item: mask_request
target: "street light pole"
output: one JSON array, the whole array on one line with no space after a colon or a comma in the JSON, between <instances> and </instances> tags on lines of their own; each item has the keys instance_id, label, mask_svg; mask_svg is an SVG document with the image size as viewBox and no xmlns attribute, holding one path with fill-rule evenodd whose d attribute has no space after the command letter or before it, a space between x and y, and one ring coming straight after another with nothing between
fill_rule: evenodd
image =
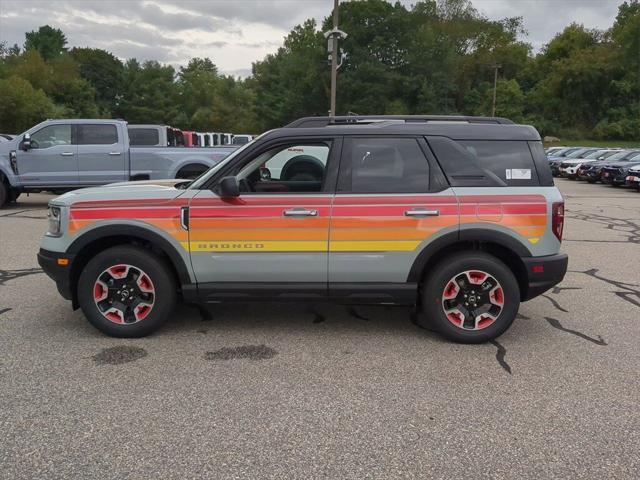
<instances>
[{"instance_id":1,"label":"street light pole","mask_svg":"<svg viewBox=\"0 0 640 480\"><path fill-rule=\"evenodd\" d=\"M495 116L496 106L497 83L498 71L499 67L500 69L502 65L496 64L493 65L494 69L494 82L493 95L492 108L492 112L491 117Z\"/></svg>"},{"instance_id":2,"label":"street light pole","mask_svg":"<svg viewBox=\"0 0 640 480\"><path fill-rule=\"evenodd\" d=\"M338 35L334 35L332 45L331 78L330 117L334 117L336 110L336 96L337 74L338 39ZM338 29L338 4L339 0L334 0L333 23L334 31Z\"/></svg>"}]
</instances>

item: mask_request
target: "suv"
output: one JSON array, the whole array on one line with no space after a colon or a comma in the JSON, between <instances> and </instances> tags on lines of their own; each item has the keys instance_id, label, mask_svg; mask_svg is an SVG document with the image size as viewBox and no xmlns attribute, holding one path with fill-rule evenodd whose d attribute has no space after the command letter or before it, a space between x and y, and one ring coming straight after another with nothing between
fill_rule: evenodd
<instances>
[{"instance_id":1,"label":"suv","mask_svg":"<svg viewBox=\"0 0 640 480\"><path fill-rule=\"evenodd\" d=\"M354 304L400 304L421 306L424 314L419 317L453 341L476 344L500 336L513 322L521 301L530 300L564 279L568 258L560 252L565 204L553 181L537 130L502 118L419 116L304 117L280 129L269 131L234 152L195 181L154 186L153 181L122 183L70 192L49 202L49 226L38 256L41 267L57 282L58 290L102 332L116 337L139 337L153 332L166 321L178 299L188 302L323 300Z\"/></svg>"}]
</instances>

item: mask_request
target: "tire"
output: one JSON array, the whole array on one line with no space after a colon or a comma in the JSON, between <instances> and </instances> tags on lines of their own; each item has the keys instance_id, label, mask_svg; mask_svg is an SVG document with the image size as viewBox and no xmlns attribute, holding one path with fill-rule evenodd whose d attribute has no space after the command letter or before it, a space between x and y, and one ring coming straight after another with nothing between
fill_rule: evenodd
<instances>
[{"instance_id":1,"label":"tire","mask_svg":"<svg viewBox=\"0 0 640 480\"><path fill-rule=\"evenodd\" d=\"M7 202L8 200L8 189L6 185L2 180L0 177L0 208L4 206Z\"/></svg>"},{"instance_id":2,"label":"tire","mask_svg":"<svg viewBox=\"0 0 640 480\"><path fill-rule=\"evenodd\" d=\"M110 336L122 338L136 338L148 335L160 328L170 316L175 306L177 297L175 280L169 267L164 260L144 249L136 246L125 245L110 248L101 252L89 261L80 274L77 290L79 304L88 321L97 329ZM131 292L124 296L124 285Z\"/></svg>"},{"instance_id":3,"label":"tire","mask_svg":"<svg viewBox=\"0 0 640 480\"><path fill-rule=\"evenodd\" d=\"M446 338L458 343L483 343L498 337L507 330L515 318L520 304L520 292L517 280L511 270L502 262L495 257L484 252L470 251L449 255L427 273L422 285L422 306L425 319ZM468 300L474 302L482 312L478 314L467 315L462 311L466 307L461 303ZM468 295L467 299L462 298L466 291Z\"/></svg>"},{"instance_id":4,"label":"tire","mask_svg":"<svg viewBox=\"0 0 640 480\"><path fill-rule=\"evenodd\" d=\"M197 178L203 173L208 170L208 166L197 164L193 164L182 168L176 175L176 179L185 179L192 180Z\"/></svg>"}]
</instances>

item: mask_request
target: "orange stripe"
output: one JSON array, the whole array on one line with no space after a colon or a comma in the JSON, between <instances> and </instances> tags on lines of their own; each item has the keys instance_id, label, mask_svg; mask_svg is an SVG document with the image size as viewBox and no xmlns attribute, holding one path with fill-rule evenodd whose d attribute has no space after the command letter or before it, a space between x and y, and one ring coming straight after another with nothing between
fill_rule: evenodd
<instances>
[{"instance_id":1,"label":"orange stripe","mask_svg":"<svg viewBox=\"0 0 640 480\"><path fill-rule=\"evenodd\" d=\"M539 225L546 225L547 221L547 215L510 215L502 217L502 219L496 222L487 222L489 223L496 223L505 226L516 226ZM473 223L486 221L474 216L461 216L460 221L462 223Z\"/></svg>"},{"instance_id":2,"label":"orange stripe","mask_svg":"<svg viewBox=\"0 0 640 480\"><path fill-rule=\"evenodd\" d=\"M190 219L190 227L193 229L207 228L236 229L276 228L280 228L284 230L299 228L328 228L329 224L329 220L327 217L323 218L289 218L274 217L270 218L227 218L221 219L205 218L194 218Z\"/></svg>"},{"instance_id":3,"label":"orange stripe","mask_svg":"<svg viewBox=\"0 0 640 480\"><path fill-rule=\"evenodd\" d=\"M262 240L280 240L284 241L307 240L328 240L328 229L292 228L286 229L191 229L190 241L211 241L232 240L239 241Z\"/></svg>"},{"instance_id":4,"label":"orange stripe","mask_svg":"<svg viewBox=\"0 0 640 480\"><path fill-rule=\"evenodd\" d=\"M436 232L439 228L424 229L395 228L391 229L347 229L333 230L331 233L331 241L354 240L417 240L423 240Z\"/></svg>"}]
</instances>

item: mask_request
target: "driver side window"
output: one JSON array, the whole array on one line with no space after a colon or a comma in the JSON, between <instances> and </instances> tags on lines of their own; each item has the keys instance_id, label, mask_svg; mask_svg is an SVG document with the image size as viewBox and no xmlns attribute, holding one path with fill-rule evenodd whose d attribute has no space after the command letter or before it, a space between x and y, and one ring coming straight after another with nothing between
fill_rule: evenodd
<instances>
[{"instance_id":1,"label":"driver side window","mask_svg":"<svg viewBox=\"0 0 640 480\"><path fill-rule=\"evenodd\" d=\"M57 124L47 126L36 132L31 135L31 141L32 149L43 149L61 145L71 145L71 125L65 125Z\"/></svg>"},{"instance_id":2,"label":"driver side window","mask_svg":"<svg viewBox=\"0 0 640 480\"><path fill-rule=\"evenodd\" d=\"M244 193L297 193L322 192L330 148L330 142L313 144L297 144L277 147L261 154L243 167L237 175L240 185L240 191Z\"/></svg>"}]
</instances>

